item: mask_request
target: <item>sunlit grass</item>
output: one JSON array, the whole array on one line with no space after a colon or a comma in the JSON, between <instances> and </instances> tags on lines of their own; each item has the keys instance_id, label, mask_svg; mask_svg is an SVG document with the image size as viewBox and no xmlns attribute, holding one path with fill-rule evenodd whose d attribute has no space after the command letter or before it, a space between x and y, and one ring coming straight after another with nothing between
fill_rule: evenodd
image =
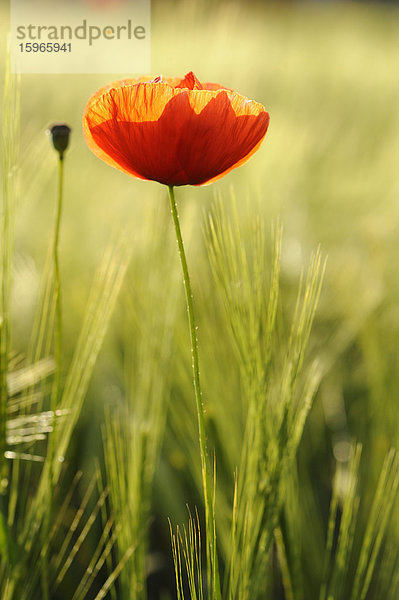
<instances>
[{"instance_id":1,"label":"sunlit grass","mask_svg":"<svg viewBox=\"0 0 399 600\"><path fill-rule=\"evenodd\" d=\"M398 200L399 114L396 107L399 90L398 8L343 4L287 6L222 2L205 10L193 3L153 3L152 62L154 74L181 75L192 69L201 80L218 81L265 104L272 121L264 145L248 164L212 186L178 189L182 225L199 322L200 363L210 462L216 464L215 524L224 598L369 599L398 597L399 524L394 504L398 485L398 395L399 205ZM200 563L206 547L199 449L190 367L190 351L182 285L165 190L156 184L138 182L106 167L86 150L80 131L83 107L94 90L120 75L22 77L20 133L15 88L1 77L7 103L2 111L2 255L0 431L2 482L10 481L2 502L0 594L4 599L41 598L42 534L51 472L56 489L49 546L49 576L54 598L145 598L146 579L159 582L173 576L168 517L175 533L173 552L180 559L185 587L184 562L188 559L189 585L178 592L186 598L207 597L205 562ZM50 242L57 185L56 157L44 132L52 122L63 120L72 126L71 146L67 157L60 256L63 287L63 371L58 418L48 413L54 370L54 309ZM46 463L47 434L56 424L53 468ZM110 233L123 230L128 231L109 248ZM194 518L177 534L175 525L187 522L187 503ZM326 255L328 259L320 296L320 283ZM122 294L111 319L119 286ZM171 582L163 590L175 597ZM131 254L125 285L121 282ZM111 324L100 353L108 320Z\"/></svg>"}]
</instances>

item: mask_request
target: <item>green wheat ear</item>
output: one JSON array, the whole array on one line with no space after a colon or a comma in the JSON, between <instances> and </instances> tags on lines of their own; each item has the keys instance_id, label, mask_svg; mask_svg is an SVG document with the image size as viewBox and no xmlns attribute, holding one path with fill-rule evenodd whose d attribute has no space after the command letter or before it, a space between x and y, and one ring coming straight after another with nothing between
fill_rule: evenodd
<instances>
[{"instance_id":1,"label":"green wheat ear","mask_svg":"<svg viewBox=\"0 0 399 600\"><path fill-rule=\"evenodd\" d=\"M365 530L360 532L356 526L359 512L363 505L359 494L361 477L360 473L361 444L353 445L349 463L337 465L330 508L323 580L320 589L319 600L325 600L331 597L347 597L353 600L364 600L369 592L371 582L377 567L384 538L386 538L393 508L398 495L399 477L399 458L396 450L392 449L388 452L383 463ZM379 568L383 570L390 557L384 556ZM355 548L355 543L360 536L360 552ZM354 576L349 571L349 565L355 564Z\"/></svg>"},{"instance_id":2,"label":"green wheat ear","mask_svg":"<svg viewBox=\"0 0 399 600\"><path fill-rule=\"evenodd\" d=\"M5 76L2 122L1 168L2 180L1 238L0 349L0 461L1 479L4 489L0 497L0 596L9 600L26 600L36 597L51 597L56 586L62 583L64 575L74 562L74 557L85 542L85 533L94 523L96 513L80 514L82 534L72 545L60 543L59 537L65 515L73 510L66 498L63 505L57 500L58 512L48 510L50 500L57 493L70 440L80 413L97 357L130 260L131 249L124 232L110 243L95 277L75 352L64 381L61 375L60 355L63 342L60 333L61 310L58 259L58 242L61 218L62 188L62 171L60 179L56 226L43 276L43 283L30 347L25 357L11 352L12 335L11 304L14 211L16 196L15 183L18 161L18 82L7 69ZM92 567L97 569L111 548L106 535L102 555L92 560ZM123 566L119 564L109 573L108 588ZM101 510L108 492L103 492L97 501L97 513ZM50 356L56 336L56 360ZM85 580L85 590L94 582ZM51 430L50 443L45 444ZM101 593L107 594L105 583ZM62 164L64 148L59 158ZM57 404L50 405L56 397Z\"/></svg>"},{"instance_id":3,"label":"green wheat ear","mask_svg":"<svg viewBox=\"0 0 399 600\"><path fill-rule=\"evenodd\" d=\"M212 524L215 538L218 531L221 546L228 568L223 587L223 597L245 599L259 596L269 577L271 548L277 531L279 514L283 505L284 494L291 476L298 447L319 379L318 370L304 365L304 357L320 293L325 264L318 250L312 258L307 273L300 282L291 328L286 338L278 330L279 281L282 235L281 226L273 227L272 253L268 262L264 229L259 218L252 219L250 245L243 233L236 202L232 199L227 214L220 200L213 206L206 229L206 241L215 285L213 293L221 298L228 340L236 355L236 364L240 374L242 411L230 410L221 417L221 426L237 427L229 436L238 442L225 447L224 451L238 453L240 459L234 486L233 503L231 507L231 536L226 536L224 518L219 521L217 503L212 505ZM171 531L176 576L179 598L184 596L184 582L187 577L191 599L203 593L198 578L200 560L198 550L200 537L199 524L190 519L188 529ZM228 409L225 403L217 402L219 410ZM233 414L238 420L234 423Z\"/></svg>"}]
</instances>

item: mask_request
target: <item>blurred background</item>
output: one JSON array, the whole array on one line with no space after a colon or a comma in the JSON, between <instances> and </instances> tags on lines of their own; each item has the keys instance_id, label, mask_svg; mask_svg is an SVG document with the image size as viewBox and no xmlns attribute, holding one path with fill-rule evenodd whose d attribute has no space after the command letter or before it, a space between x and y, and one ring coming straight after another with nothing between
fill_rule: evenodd
<instances>
[{"instance_id":1,"label":"blurred background","mask_svg":"<svg viewBox=\"0 0 399 600\"><path fill-rule=\"evenodd\" d=\"M317 359L323 375L298 456L320 503L320 520L326 519L331 474L336 460L348 460L348 445L354 438L364 444L366 480L374 481L388 447L398 444L399 346L399 5L394 0L382 2L289 1L275 2L182 1L152 0L152 75L181 76L192 70L200 80L218 82L264 104L271 116L270 127L262 147L248 163L214 184L198 188L180 188L176 191L198 308L200 348L209 426L217 428L217 400L223 394L235 398L237 379L218 322L218 311L204 245L204 225L216 196L228 212L234 194L243 228L255 214L261 217L271 247L271 225L279 220L283 228L281 285L283 314L291 315L301 272L306 268L312 251L319 246L328 260L322 295L311 336L308 360ZM186 505L200 505L201 497L187 446L196 457L195 406L183 410L179 403L190 385L190 360L183 294L165 190L157 183L136 181L100 162L86 147L80 126L86 101L101 86L134 73L102 75L22 75L21 80L21 127L18 202L16 219L13 297L13 349L23 355L29 343L44 261L52 229L57 185L57 159L45 130L54 122L67 122L73 130L65 164L65 201L61 233L61 265L63 286L65 353L66 364L72 357L93 273L111 236L128 224L133 251L131 266L96 367L68 459L71 470L82 468L87 479L93 471L96 457L101 461L104 409L118 405L126 393L126 369L153 325L146 311L146 302L162 317L163 299L168 284L161 274L169 271L176 284L176 309L171 350L174 375L168 385L171 402L152 494L150 558L159 576L154 587L170 586L170 545L167 518L175 523L186 520ZM1 56L4 69L8 15L7 2L1 1ZM231 465L220 462L221 479L232 479ZM226 372L216 372L218 351L225 354ZM365 485L364 494L372 495L374 487ZM132 378L141 379L137 363Z\"/></svg>"}]
</instances>

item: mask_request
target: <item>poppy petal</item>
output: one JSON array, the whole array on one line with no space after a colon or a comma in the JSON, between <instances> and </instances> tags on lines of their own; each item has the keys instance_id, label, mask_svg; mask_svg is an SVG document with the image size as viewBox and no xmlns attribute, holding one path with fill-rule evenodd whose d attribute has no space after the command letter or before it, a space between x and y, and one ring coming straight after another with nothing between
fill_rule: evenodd
<instances>
[{"instance_id":1,"label":"poppy petal","mask_svg":"<svg viewBox=\"0 0 399 600\"><path fill-rule=\"evenodd\" d=\"M180 88L184 88L192 90L195 89L203 89L202 85L192 71L185 75L184 79L183 79L175 86L173 87Z\"/></svg>"},{"instance_id":2,"label":"poppy petal","mask_svg":"<svg viewBox=\"0 0 399 600\"><path fill-rule=\"evenodd\" d=\"M183 80L157 78L150 81L127 80L102 89L93 96L86 107L83 121L84 135L91 150L102 160L126 173L143 179L154 180L167 185L201 185L219 178L244 162L257 150L267 131L270 118L263 106L217 84L204 84L214 89L205 89L192 72L188 73Z\"/></svg>"}]
</instances>

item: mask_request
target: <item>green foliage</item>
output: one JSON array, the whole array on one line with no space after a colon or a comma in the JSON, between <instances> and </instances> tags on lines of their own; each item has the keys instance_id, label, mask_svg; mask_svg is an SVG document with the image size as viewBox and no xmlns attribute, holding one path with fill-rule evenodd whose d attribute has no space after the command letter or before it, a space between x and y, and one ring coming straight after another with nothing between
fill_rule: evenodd
<instances>
[{"instance_id":1,"label":"green foliage","mask_svg":"<svg viewBox=\"0 0 399 600\"><path fill-rule=\"evenodd\" d=\"M120 575L119 598L129 600L145 597L146 563L149 542L148 535L151 518L151 504L153 481L159 459L165 425L171 378L167 375L173 368L173 333L179 287L171 254L173 245L168 252L162 252L168 221L162 226L150 217L143 224L143 234L154 241L148 253L153 265L151 272L138 288L130 282L126 287L122 297L124 310L124 335L125 357L123 366L126 394L116 406L111 406L107 412L104 430L104 454L107 480L110 492L110 511L117 531L116 558L117 564L133 548L132 555ZM161 292L158 283L161 276L174 283ZM159 308L154 311L154 300Z\"/></svg>"},{"instance_id":2,"label":"green foliage","mask_svg":"<svg viewBox=\"0 0 399 600\"><path fill-rule=\"evenodd\" d=\"M231 539L224 545L223 550L228 575L224 597L245 599L262 597L269 577L271 548L283 497L306 419L317 384L317 377L312 368L304 379L302 369L305 351L320 291L323 266L318 251L313 258L305 281L300 285L291 328L286 340L277 330L277 321L282 230L278 225L274 231L274 253L271 260L272 270L267 282L266 251L264 231L258 218L251 225L251 246L246 248L237 213L237 206L232 198L229 215L225 214L219 202L210 214L206 238L215 285L215 294L220 294L225 315L226 331L236 352L237 367L240 372L240 398L242 405L235 427L234 438L238 438L243 430L240 459L231 512ZM192 577L192 556L199 551L195 548L189 550L186 536L183 546L190 581ZM178 552L183 539L178 531L174 541L175 561L181 562ZM217 425L221 428L228 419L227 413ZM190 531L198 529L191 520L189 526ZM224 451L229 453L231 446L225 446ZM229 496L228 490L222 490L225 496ZM190 539L196 540L195 535L189 535ZM223 531L220 537L227 539Z\"/></svg>"},{"instance_id":3,"label":"green foliage","mask_svg":"<svg viewBox=\"0 0 399 600\"><path fill-rule=\"evenodd\" d=\"M205 10L195 3L153 1L153 72L176 76L193 69L200 79L222 83L262 102L271 113L271 125L264 145L249 163L211 186L176 191L198 325L199 357L209 463L215 466L210 528L216 541L223 599L324 600L397 600L399 595L398 440L398 241L397 163L399 154L398 83L398 14L394 7L351 4L285 6L220 2ZM146 583L171 575L175 558L178 600L212 598L208 582L206 521L188 331L181 277L166 192L154 184L135 181L103 165L88 152L80 133L81 113L88 97L111 78L102 76L73 77L23 77L19 87L7 71L4 79L1 117L0 478L0 597L5 600L42 598L136 600L147 597ZM56 287L54 279L53 228L57 183L57 157L43 131L59 118L72 124L71 145L65 158L65 186L59 252L63 305L62 370L56 357ZM159 595L148 586L148 599L175 597L174 585L165 585ZM168 517L172 525L172 550L169 543ZM109 246L110 229L118 232Z\"/></svg>"},{"instance_id":4,"label":"green foliage","mask_svg":"<svg viewBox=\"0 0 399 600\"><path fill-rule=\"evenodd\" d=\"M116 243L110 244L95 277L75 352L65 378L61 385L61 366L48 355L53 349L56 294L53 277L56 272L47 262L34 334L32 358L13 357L11 352L12 326L10 305L11 295L11 268L13 252L13 210L15 202L15 177L17 161L16 145L18 120L18 105L15 79L7 72L4 91L2 167L3 188L2 199L2 234L1 369L0 385L2 413L0 440L1 453L0 582L1 598L47 598L60 586L94 523L107 495L106 490L95 502L94 508L87 511L95 482L89 485L82 502L69 524L71 492L63 504L58 506L58 512L53 511L53 490L61 485L63 463L79 416L98 354L129 262L130 252L124 233ZM101 552L92 563L93 570L103 558L103 553L111 551L106 537L99 546ZM74 596L76 600L85 597L77 588ZM48 378L54 374L54 384L48 385ZM62 532L66 526L67 532L63 539ZM60 400L54 405L54 397Z\"/></svg>"}]
</instances>

